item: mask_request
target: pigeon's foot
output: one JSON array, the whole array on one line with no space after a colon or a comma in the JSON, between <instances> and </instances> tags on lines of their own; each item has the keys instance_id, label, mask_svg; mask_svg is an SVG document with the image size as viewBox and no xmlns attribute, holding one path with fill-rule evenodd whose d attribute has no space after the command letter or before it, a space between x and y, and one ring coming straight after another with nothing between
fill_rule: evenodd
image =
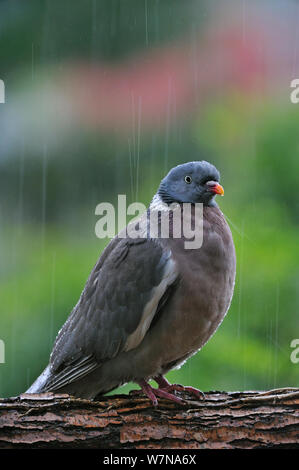
<instances>
[{"instance_id":1,"label":"pigeon's foot","mask_svg":"<svg viewBox=\"0 0 299 470\"><path fill-rule=\"evenodd\" d=\"M203 400L201 399L205 399L205 396L203 392L193 387L180 385L181 384L170 384L162 375L158 375L160 376L154 377L154 379L157 383L159 386L159 390L168 391L166 392L177 391L188 392L193 395L198 399Z\"/></svg>"},{"instance_id":2,"label":"pigeon's foot","mask_svg":"<svg viewBox=\"0 0 299 470\"><path fill-rule=\"evenodd\" d=\"M176 396L170 393L166 390L162 388L157 388L159 389L154 388L144 380L142 380L138 382L138 384L141 388L143 392L151 401L154 407L158 405L158 401L157 397L168 399L168 400L173 401L180 404L184 404L187 403L183 399Z\"/></svg>"}]
</instances>

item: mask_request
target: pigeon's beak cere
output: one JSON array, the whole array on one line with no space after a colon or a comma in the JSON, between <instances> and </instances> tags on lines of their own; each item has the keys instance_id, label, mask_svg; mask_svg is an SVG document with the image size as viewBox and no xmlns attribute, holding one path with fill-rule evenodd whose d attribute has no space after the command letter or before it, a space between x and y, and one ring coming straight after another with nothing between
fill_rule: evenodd
<instances>
[{"instance_id":1,"label":"pigeon's beak cere","mask_svg":"<svg viewBox=\"0 0 299 470\"><path fill-rule=\"evenodd\" d=\"M216 194L223 196L224 194L224 190L222 186L217 182L213 181L210 181L205 184L209 187L209 191L210 191Z\"/></svg>"}]
</instances>

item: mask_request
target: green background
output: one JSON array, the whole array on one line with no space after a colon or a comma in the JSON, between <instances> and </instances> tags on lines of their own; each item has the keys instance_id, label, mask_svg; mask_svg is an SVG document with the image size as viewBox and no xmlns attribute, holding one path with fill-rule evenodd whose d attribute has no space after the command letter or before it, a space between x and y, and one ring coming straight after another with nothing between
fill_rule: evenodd
<instances>
[{"instance_id":1,"label":"green background","mask_svg":"<svg viewBox=\"0 0 299 470\"><path fill-rule=\"evenodd\" d=\"M94 213L96 205L101 201L115 202L118 194L128 194L128 203L136 199L148 205L163 176L174 165L192 160L208 159L220 170L226 196L217 202L230 222L237 253L237 279L231 308L220 328L200 353L191 358L181 369L168 374L169 380L198 387L203 390L246 390L299 385L298 376L299 365L291 362L291 341L299 336L298 197L299 181L299 109L289 101L289 82L294 77L287 67L281 90L271 88L271 78L263 76L267 91L236 83L220 82L216 91L210 90L205 100L183 106L183 111L175 111L175 97L170 99L172 118L160 126L151 126L141 119L134 129L104 126L69 122L62 124L69 129L63 134L53 113L41 107L41 88L54 86L63 93L59 77L69 63L90 65L102 63L121 67L128 60L137 61L152 50L158 52L170 46L179 48L181 44L205 49L204 35L220 28L214 16L219 13L217 2L175 1L55 1L3 1L0 5L0 77L6 84L6 103L0 105L0 335L5 344L5 363L0 365L0 396L10 396L24 392L46 365L56 334L77 301L89 273L108 240L97 240L94 229L97 218ZM281 6L283 2L265 2L264 16ZM237 18L236 3L227 2ZM128 141L136 146L132 155ZM210 64L219 59L209 55ZM272 58L279 54L273 46ZM156 91L148 83L149 93Z\"/></svg>"}]
</instances>

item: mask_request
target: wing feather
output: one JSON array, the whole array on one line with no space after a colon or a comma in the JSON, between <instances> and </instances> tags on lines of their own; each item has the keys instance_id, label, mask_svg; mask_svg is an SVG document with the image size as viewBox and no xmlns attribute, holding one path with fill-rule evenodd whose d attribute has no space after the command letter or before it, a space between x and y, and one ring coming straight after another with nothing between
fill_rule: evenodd
<instances>
[{"instance_id":1,"label":"wing feather","mask_svg":"<svg viewBox=\"0 0 299 470\"><path fill-rule=\"evenodd\" d=\"M97 368L104 362L114 357L123 351L128 351L137 347L145 336L166 293L171 291L168 287L174 284L178 276L177 270L170 251L165 249L157 240L147 239L120 239L116 237L108 246L93 269L77 304L57 336L50 360L50 378L45 386L45 390L56 390L70 383L83 377Z\"/></svg>"}]
</instances>

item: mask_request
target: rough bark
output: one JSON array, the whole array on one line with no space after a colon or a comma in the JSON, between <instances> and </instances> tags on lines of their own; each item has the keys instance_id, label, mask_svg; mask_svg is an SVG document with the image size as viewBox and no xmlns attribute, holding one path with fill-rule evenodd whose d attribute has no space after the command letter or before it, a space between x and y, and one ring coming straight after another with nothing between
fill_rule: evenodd
<instances>
[{"instance_id":1,"label":"rough bark","mask_svg":"<svg viewBox=\"0 0 299 470\"><path fill-rule=\"evenodd\" d=\"M63 395L44 394L38 395L28 395L0 400L0 448L102 448L109 449L142 448L183 448L187 449L206 448L299 448L299 388L285 388L262 392L208 392L204 401L191 401L190 396L184 395L188 402L184 406L160 399L158 408L153 408L148 399L140 395L121 395L104 397L101 401L90 401Z\"/></svg>"}]
</instances>

